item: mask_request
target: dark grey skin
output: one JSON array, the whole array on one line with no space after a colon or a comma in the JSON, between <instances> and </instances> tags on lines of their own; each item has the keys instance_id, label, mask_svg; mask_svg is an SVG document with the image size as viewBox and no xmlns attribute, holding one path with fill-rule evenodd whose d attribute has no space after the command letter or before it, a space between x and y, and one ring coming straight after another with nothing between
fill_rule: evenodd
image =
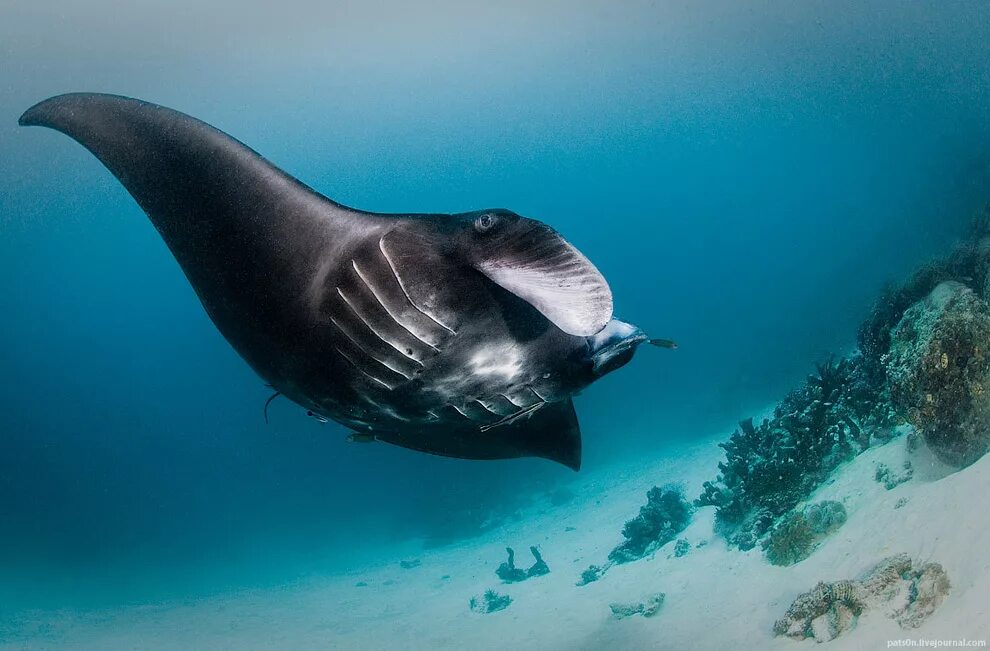
<instances>
[{"instance_id":1,"label":"dark grey skin","mask_svg":"<svg viewBox=\"0 0 990 651\"><path fill-rule=\"evenodd\" d=\"M435 454L474 459L539 456L579 469L581 456L580 431L570 397L598 378L628 362L637 345L649 339L637 328L613 319L611 291L597 268L549 226L501 209L450 215L368 213L337 204L290 177L244 145L207 124L173 110L129 98L97 94L71 94L51 98L24 112L19 124L55 128L83 144L122 182L151 220L174 255L213 322L242 357L271 387L316 415L339 422L361 436Z\"/></svg>"}]
</instances>

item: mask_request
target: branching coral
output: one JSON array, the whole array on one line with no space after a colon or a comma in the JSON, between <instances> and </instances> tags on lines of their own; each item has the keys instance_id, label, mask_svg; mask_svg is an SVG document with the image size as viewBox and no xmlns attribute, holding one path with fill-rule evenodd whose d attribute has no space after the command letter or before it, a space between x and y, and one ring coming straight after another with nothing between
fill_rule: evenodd
<instances>
[{"instance_id":1,"label":"branching coral","mask_svg":"<svg viewBox=\"0 0 990 651\"><path fill-rule=\"evenodd\" d=\"M871 442L870 432L889 427L889 413L882 389L866 371L862 356L836 360L832 358L821 364L801 389L792 392L777 406L772 417L755 426L751 418L741 422L738 430L728 441L719 445L726 451L726 460L719 464L720 476L715 482L705 482L702 494L695 503L700 506L717 506L716 526L731 542L743 549L752 548L778 518L807 497L840 464L867 448Z\"/></svg>"}]
</instances>

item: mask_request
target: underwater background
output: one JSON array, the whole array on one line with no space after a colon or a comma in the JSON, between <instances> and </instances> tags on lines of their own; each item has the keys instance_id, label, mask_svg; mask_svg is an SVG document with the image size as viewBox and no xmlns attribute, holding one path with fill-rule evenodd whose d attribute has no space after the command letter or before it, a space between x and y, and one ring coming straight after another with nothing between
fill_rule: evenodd
<instances>
[{"instance_id":1,"label":"underwater background","mask_svg":"<svg viewBox=\"0 0 990 651\"><path fill-rule=\"evenodd\" d=\"M431 457L388 446L347 444L342 427L317 422L283 399L272 402L267 426L261 410L270 392L215 330L157 233L125 190L86 150L58 133L17 128L20 112L43 98L68 91L101 91L138 97L187 112L233 135L303 182L343 204L376 211L454 212L503 206L556 227L601 269L615 293L616 315L681 344L677 351L643 350L629 366L595 384L576 400L584 437L584 473L632 459L661 458L680 443L723 429L773 403L830 353L853 349L856 328L883 287L952 245L990 196L990 4L982 1L879 1L433 2L229 3L0 1L0 509L0 599L5 609L90 607L182 598L342 571L394 542L422 539L427 548L458 543L511 514L533 496L571 481L571 470L535 459L481 463Z\"/></svg>"}]
</instances>

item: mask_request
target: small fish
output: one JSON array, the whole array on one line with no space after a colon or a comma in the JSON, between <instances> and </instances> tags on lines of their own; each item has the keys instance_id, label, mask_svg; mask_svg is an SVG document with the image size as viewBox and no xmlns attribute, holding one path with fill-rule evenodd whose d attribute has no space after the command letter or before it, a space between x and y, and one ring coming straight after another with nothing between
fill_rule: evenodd
<instances>
[{"instance_id":1,"label":"small fish","mask_svg":"<svg viewBox=\"0 0 990 651\"><path fill-rule=\"evenodd\" d=\"M658 347L670 349L678 349L678 344L672 340L659 338L653 338L648 340L650 344Z\"/></svg>"},{"instance_id":2,"label":"small fish","mask_svg":"<svg viewBox=\"0 0 990 651\"><path fill-rule=\"evenodd\" d=\"M376 435L364 433L359 433L355 432L350 434L346 437L346 441L352 443L369 443L377 441Z\"/></svg>"}]
</instances>

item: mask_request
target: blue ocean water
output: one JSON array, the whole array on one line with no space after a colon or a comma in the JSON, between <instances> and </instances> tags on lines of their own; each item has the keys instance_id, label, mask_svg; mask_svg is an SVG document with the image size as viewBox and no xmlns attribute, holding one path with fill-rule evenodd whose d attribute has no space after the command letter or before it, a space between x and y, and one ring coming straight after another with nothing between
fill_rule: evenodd
<instances>
[{"instance_id":1,"label":"blue ocean water","mask_svg":"<svg viewBox=\"0 0 990 651\"><path fill-rule=\"evenodd\" d=\"M724 426L776 400L829 352L851 349L856 328L882 286L951 244L990 195L990 7L986 2L732 2L430 3L217 3L23 2L0 3L0 369L0 600L10 608L122 604L275 584L312 573L336 571L390 542L420 537L435 546L474 534L482 523L569 479L571 470L534 459L481 463L431 457L383 445L351 445L341 426L317 423L286 401L275 401L266 426L261 409L270 392L215 330L164 244L129 195L88 152L58 133L16 127L19 113L44 97L81 89L145 98L204 119L247 143L289 173L340 202L374 211L455 212L500 205L551 224L593 260L613 286L617 315L680 344L678 351L643 350L629 366L595 384L578 398L588 471L630 458L661 457L672 444Z\"/></svg>"}]
</instances>

